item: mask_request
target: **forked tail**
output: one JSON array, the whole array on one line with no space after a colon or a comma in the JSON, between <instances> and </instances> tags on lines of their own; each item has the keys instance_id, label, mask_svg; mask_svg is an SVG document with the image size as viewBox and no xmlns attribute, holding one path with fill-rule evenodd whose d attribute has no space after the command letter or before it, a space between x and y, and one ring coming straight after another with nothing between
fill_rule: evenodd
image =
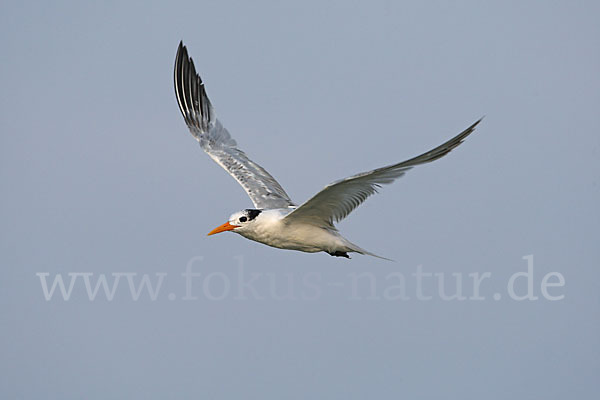
<instances>
[{"instance_id":1,"label":"forked tail","mask_svg":"<svg viewBox=\"0 0 600 400\"><path fill-rule=\"evenodd\" d=\"M395 260L380 256L366 250L352 243L348 242L349 248L348 252L349 251L359 253L359 254L366 255L374 257L392 262L395 262Z\"/></svg>"}]
</instances>

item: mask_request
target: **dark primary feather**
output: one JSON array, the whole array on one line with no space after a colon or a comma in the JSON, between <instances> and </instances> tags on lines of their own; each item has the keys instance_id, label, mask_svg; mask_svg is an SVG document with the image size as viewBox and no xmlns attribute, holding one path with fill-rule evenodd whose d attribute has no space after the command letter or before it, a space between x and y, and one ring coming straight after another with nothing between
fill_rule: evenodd
<instances>
[{"instance_id":1,"label":"dark primary feather","mask_svg":"<svg viewBox=\"0 0 600 400\"><path fill-rule=\"evenodd\" d=\"M196 73L193 61L188 55L186 47L180 42L176 59L174 77L175 89L179 106L186 123L190 127L197 128L191 132L197 137L197 133L204 133L209 131L211 122L214 124L214 115L212 106L206 94L203 82L198 74Z\"/></svg>"},{"instance_id":2,"label":"dark primary feather","mask_svg":"<svg viewBox=\"0 0 600 400\"><path fill-rule=\"evenodd\" d=\"M402 176L412 167L439 159L461 144L466 137L472 133L481 120L481 118L467 129L441 145L429 151L418 156L402 162L355 175L330 184L287 216L285 220L289 222L302 220L326 227L332 228L334 223L343 219L371 195L377 193L377 189L384 184L390 184L396 179Z\"/></svg>"}]
</instances>

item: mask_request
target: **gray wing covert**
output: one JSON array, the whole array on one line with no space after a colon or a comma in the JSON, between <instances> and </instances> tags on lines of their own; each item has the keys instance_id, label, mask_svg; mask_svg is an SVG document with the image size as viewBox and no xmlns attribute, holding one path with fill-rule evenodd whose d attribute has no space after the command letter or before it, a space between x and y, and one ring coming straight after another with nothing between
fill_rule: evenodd
<instances>
[{"instance_id":1,"label":"gray wing covert","mask_svg":"<svg viewBox=\"0 0 600 400\"><path fill-rule=\"evenodd\" d=\"M303 220L322 227L333 228L333 223L342 220L370 196L376 193L379 187L384 184L390 184L416 165L427 163L441 158L462 143L467 136L472 133L481 120L480 119L458 135L439 146L429 151L411 159L402 162L355 175L330 184L285 217L288 222Z\"/></svg>"},{"instance_id":2,"label":"gray wing covert","mask_svg":"<svg viewBox=\"0 0 600 400\"><path fill-rule=\"evenodd\" d=\"M180 42L175 61L174 76L175 91L180 110L190 131L207 154L237 180L247 193L257 209L285 208L294 205L287 194L277 181L263 168L249 159L243 151L239 149L227 130L216 117L211 103L207 96L203 82L197 73L192 59L188 55L186 47Z\"/></svg>"}]
</instances>

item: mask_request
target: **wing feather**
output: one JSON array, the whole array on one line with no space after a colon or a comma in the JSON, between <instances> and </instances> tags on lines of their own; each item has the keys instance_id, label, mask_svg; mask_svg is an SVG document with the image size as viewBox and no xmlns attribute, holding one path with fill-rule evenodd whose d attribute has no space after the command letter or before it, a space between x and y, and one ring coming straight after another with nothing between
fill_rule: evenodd
<instances>
[{"instance_id":1,"label":"wing feather","mask_svg":"<svg viewBox=\"0 0 600 400\"><path fill-rule=\"evenodd\" d=\"M263 168L249 159L243 151L238 148L236 142L216 117L211 103L207 96L203 82L197 73L192 59L188 55L186 47L180 42L175 61L174 78L175 92L180 110L191 133L198 141L203 150L215 161L237 180L247 193L256 208L265 209L290 207L294 205L287 194L277 181Z\"/></svg>"},{"instance_id":2,"label":"wing feather","mask_svg":"<svg viewBox=\"0 0 600 400\"><path fill-rule=\"evenodd\" d=\"M481 118L471 126L450 140L431 150L418 156L402 162L359 174L331 183L311 198L285 217L284 221L291 222L302 220L317 225L332 228L334 223L342 220L370 196L376 193L382 184L390 184L402 176L414 166L434 161L444 156L463 142L466 137L472 133L481 120Z\"/></svg>"}]
</instances>

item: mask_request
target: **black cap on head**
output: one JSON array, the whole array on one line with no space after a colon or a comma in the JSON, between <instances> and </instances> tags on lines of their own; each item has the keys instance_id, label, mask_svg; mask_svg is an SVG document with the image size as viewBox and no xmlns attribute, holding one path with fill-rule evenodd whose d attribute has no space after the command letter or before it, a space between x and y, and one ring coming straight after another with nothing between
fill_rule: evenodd
<instances>
[{"instance_id":1,"label":"black cap on head","mask_svg":"<svg viewBox=\"0 0 600 400\"><path fill-rule=\"evenodd\" d=\"M262 211L257 209L246 209L245 211L250 221L255 219Z\"/></svg>"}]
</instances>

